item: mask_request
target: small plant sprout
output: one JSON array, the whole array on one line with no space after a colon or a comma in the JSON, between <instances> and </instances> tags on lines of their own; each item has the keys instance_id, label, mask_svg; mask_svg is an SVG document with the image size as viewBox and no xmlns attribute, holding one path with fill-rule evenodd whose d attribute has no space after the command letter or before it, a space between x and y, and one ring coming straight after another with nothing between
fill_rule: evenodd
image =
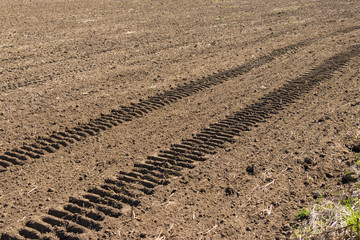
<instances>
[{"instance_id":1,"label":"small plant sprout","mask_svg":"<svg viewBox=\"0 0 360 240\"><path fill-rule=\"evenodd\" d=\"M295 220L300 221L301 221L308 218L310 214L310 211L305 208L301 208L303 209L299 209L299 211L297 215L295 216Z\"/></svg>"},{"instance_id":2,"label":"small plant sprout","mask_svg":"<svg viewBox=\"0 0 360 240\"><path fill-rule=\"evenodd\" d=\"M356 162L356 167L360 167L360 154L358 154L355 158L354 162Z\"/></svg>"},{"instance_id":3,"label":"small plant sprout","mask_svg":"<svg viewBox=\"0 0 360 240\"><path fill-rule=\"evenodd\" d=\"M360 160L357 160L356 163L357 166L360 167Z\"/></svg>"}]
</instances>

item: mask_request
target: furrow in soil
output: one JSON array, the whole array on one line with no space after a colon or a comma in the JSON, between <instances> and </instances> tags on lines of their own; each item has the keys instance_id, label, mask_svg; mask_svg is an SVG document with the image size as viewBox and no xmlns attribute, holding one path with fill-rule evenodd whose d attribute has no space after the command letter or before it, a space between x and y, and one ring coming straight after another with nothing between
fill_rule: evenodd
<instances>
[{"instance_id":1,"label":"furrow in soil","mask_svg":"<svg viewBox=\"0 0 360 240\"><path fill-rule=\"evenodd\" d=\"M101 131L107 130L125 122L131 121L136 118L140 118L148 113L162 108L165 106L178 101L183 98L193 95L200 91L220 84L226 81L242 75L256 68L260 67L289 52L309 45L326 36L317 36L312 38L274 50L269 54L234 68L211 75L196 80L165 91L162 93L140 100L127 106L122 106L118 109L113 109L110 114L101 114L101 116L79 125L73 128L66 128L62 131L54 132L50 133L46 136L38 137L31 143L25 144L21 147L8 150L0 155L0 172L3 172L10 167L14 165L22 165L31 159L38 159L46 154L53 153L74 143L95 135ZM351 32L360 29L360 26L353 26L329 34L325 37L330 37Z\"/></svg>"},{"instance_id":2,"label":"furrow in soil","mask_svg":"<svg viewBox=\"0 0 360 240\"><path fill-rule=\"evenodd\" d=\"M150 155L145 159L135 164L133 169L128 172L121 171L115 177L106 179L102 185L92 187L81 197L71 197L68 202L61 208L51 208L44 216L26 222L25 227L21 228L16 236L2 232L1 239L21 239L25 238L38 239L84 239L92 232L98 232L105 228L101 222L107 217L121 218L123 209L127 206L135 208L141 204L141 197L153 194L157 187L168 184L173 177L183 174L184 170L202 166L201 162L208 160L208 155L217 153L225 144L234 142L239 135L264 122L284 109L289 105L294 103L320 83L331 78L335 72L345 67L347 63L360 54L360 45L354 45L343 52L325 60L322 64L310 70L298 77L289 81L279 88L265 95L258 100L243 109L232 114L224 119L205 128L191 138L183 140L178 144L172 145L169 149L161 150L156 155Z\"/></svg>"}]
</instances>

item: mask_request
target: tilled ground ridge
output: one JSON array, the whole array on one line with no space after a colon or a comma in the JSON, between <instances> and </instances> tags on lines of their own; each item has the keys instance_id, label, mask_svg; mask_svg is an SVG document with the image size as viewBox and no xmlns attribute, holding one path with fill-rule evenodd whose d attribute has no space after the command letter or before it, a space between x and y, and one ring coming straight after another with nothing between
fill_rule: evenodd
<instances>
[{"instance_id":1,"label":"tilled ground ridge","mask_svg":"<svg viewBox=\"0 0 360 240\"><path fill-rule=\"evenodd\" d=\"M272 61L276 58L288 53L292 50L307 46L319 39L326 36L319 36L277 49L266 55L235 68L220 72L180 86L163 92L155 96L151 96L146 99L140 99L138 103L133 103L128 106L123 106L119 109L113 109L110 114L103 114L98 118L89 120L89 122L70 129L66 128L64 131L54 132L45 137L39 137L31 144L27 144L17 148L9 150L0 155L0 172L6 171L7 168L13 165L23 165L30 159L37 159L46 154L55 152L60 149L68 146L76 141L82 141L84 138L95 135L101 131L107 130L124 122L131 121L135 118L139 118L152 111L163 108L165 106L203 90L222 83L228 80L242 75L254 69L262 66ZM329 37L347 33L360 29L360 26L353 26L329 34L325 37Z\"/></svg>"},{"instance_id":2,"label":"tilled ground ridge","mask_svg":"<svg viewBox=\"0 0 360 240\"><path fill-rule=\"evenodd\" d=\"M132 172L120 172L115 178L107 179L103 185L89 189L87 193L81 198L70 198L69 203L64 206L62 210L50 209L47 215L38 220L32 220L27 222L25 227L19 230L19 236L13 236L6 234L2 234L1 239L20 239L24 238L39 239L81 239L90 231L98 231L102 229L101 221L107 216L118 217L122 215L121 211L125 204L136 208L141 202L141 196L152 194L156 186L168 184L172 176L179 176L183 170L194 168L200 162L207 160L207 154L214 154L227 143L234 141L234 137L245 131L249 131L251 127L255 127L301 97L319 83L330 78L334 72L342 68L353 58L360 54L360 45L354 45L345 51L330 58L311 70L261 98L256 102L224 119L202 130L192 138L184 140L179 144L174 144L170 149L161 151L156 155L148 156L147 160L135 164Z\"/></svg>"}]
</instances>

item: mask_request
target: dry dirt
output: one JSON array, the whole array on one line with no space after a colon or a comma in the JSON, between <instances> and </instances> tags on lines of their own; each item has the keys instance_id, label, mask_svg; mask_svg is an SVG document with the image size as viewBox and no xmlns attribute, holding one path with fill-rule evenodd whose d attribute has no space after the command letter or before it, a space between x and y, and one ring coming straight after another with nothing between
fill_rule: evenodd
<instances>
[{"instance_id":1,"label":"dry dirt","mask_svg":"<svg viewBox=\"0 0 360 240\"><path fill-rule=\"evenodd\" d=\"M272 0L264 1L200 0L195 1L147 0L100 1L88 0L3 0L0 6L0 239L278 239L291 239L294 218L299 208L308 206L319 196L330 195L343 186L340 181L348 162L354 158L360 138L360 3L356 0Z\"/></svg>"}]
</instances>

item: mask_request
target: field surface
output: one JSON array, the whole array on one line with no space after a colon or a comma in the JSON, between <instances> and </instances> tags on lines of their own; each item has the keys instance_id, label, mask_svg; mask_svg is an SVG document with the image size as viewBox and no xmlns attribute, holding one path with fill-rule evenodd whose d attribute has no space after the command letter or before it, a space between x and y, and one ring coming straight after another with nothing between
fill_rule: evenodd
<instances>
[{"instance_id":1,"label":"field surface","mask_svg":"<svg viewBox=\"0 0 360 240\"><path fill-rule=\"evenodd\" d=\"M354 158L360 134L360 2L356 0L268 0L264 1L236 0L102 0L2 0L0 7L0 239L287 239L294 238L292 224L298 209L309 205L319 196L325 196L337 190L348 161Z\"/></svg>"}]
</instances>

